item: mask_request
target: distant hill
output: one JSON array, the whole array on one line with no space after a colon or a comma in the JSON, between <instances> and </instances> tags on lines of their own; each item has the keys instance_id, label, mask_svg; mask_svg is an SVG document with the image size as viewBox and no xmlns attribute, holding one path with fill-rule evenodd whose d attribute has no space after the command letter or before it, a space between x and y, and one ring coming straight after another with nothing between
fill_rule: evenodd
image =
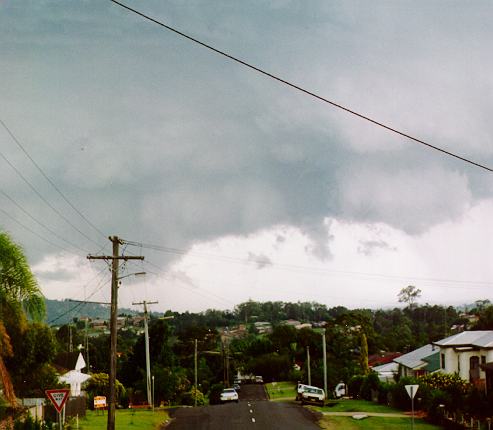
<instances>
[{"instance_id":1,"label":"distant hill","mask_svg":"<svg viewBox=\"0 0 493 430\"><path fill-rule=\"evenodd\" d=\"M45 299L47 313L46 322L50 325L63 325L73 321L76 318L88 317L92 319L109 319L110 315L110 309L109 305L104 305L92 303L86 303L74 302L67 299L65 300L55 300ZM118 310L118 314L137 315L140 313L132 309L122 308Z\"/></svg>"}]
</instances>

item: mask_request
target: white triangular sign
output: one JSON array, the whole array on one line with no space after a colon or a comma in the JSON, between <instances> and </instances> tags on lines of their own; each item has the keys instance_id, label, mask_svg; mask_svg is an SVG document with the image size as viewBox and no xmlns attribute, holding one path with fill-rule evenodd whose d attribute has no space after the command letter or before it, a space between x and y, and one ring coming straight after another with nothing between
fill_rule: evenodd
<instances>
[{"instance_id":1,"label":"white triangular sign","mask_svg":"<svg viewBox=\"0 0 493 430\"><path fill-rule=\"evenodd\" d=\"M415 384L417 385L405 385L405 388L410 398L413 399L417 391L418 391L419 385Z\"/></svg>"}]
</instances>

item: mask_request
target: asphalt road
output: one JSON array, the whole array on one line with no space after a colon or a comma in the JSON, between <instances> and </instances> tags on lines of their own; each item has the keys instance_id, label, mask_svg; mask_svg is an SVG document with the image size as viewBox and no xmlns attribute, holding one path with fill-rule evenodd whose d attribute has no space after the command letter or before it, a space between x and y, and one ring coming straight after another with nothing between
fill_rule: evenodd
<instances>
[{"instance_id":1,"label":"asphalt road","mask_svg":"<svg viewBox=\"0 0 493 430\"><path fill-rule=\"evenodd\" d=\"M172 421L165 430L203 430L228 429L241 430L245 429L268 430L274 429L291 430L320 430L316 424L317 416L294 402L269 402L266 398L264 390L262 385L246 385L241 388L239 403L199 407L195 408L180 408L171 413Z\"/></svg>"}]
</instances>

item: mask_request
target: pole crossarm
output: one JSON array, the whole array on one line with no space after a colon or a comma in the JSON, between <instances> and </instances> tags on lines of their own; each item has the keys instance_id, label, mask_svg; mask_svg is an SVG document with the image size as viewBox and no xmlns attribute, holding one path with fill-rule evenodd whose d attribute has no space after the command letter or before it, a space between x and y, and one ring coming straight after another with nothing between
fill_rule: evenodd
<instances>
[{"instance_id":1,"label":"pole crossarm","mask_svg":"<svg viewBox=\"0 0 493 430\"><path fill-rule=\"evenodd\" d=\"M131 260L144 260L144 256L99 256L88 254L87 259L91 260L95 260L99 259L100 260L122 260L126 261Z\"/></svg>"},{"instance_id":2,"label":"pole crossarm","mask_svg":"<svg viewBox=\"0 0 493 430\"><path fill-rule=\"evenodd\" d=\"M119 268L119 261L138 260L144 260L144 256L131 256L119 255L119 245L123 244L122 240L116 236L112 236L108 239L112 242L113 254L108 256L96 255L87 255L88 260L110 260L112 276L111 285L111 304L110 327L110 357L109 380L109 396L108 409L107 430L115 430L115 423L116 395L117 343L117 320L118 298L118 284L119 278L118 274Z\"/></svg>"}]
</instances>

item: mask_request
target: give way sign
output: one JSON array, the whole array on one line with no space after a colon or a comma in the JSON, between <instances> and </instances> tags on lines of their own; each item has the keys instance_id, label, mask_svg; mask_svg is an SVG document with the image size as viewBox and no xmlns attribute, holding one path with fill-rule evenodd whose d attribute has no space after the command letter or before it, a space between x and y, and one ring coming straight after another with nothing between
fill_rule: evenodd
<instances>
[{"instance_id":1,"label":"give way sign","mask_svg":"<svg viewBox=\"0 0 493 430\"><path fill-rule=\"evenodd\" d=\"M62 410L68 398L70 390L68 389L52 389L50 390L46 390L45 392L47 396L51 401L58 413L60 413Z\"/></svg>"}]
</instances>

